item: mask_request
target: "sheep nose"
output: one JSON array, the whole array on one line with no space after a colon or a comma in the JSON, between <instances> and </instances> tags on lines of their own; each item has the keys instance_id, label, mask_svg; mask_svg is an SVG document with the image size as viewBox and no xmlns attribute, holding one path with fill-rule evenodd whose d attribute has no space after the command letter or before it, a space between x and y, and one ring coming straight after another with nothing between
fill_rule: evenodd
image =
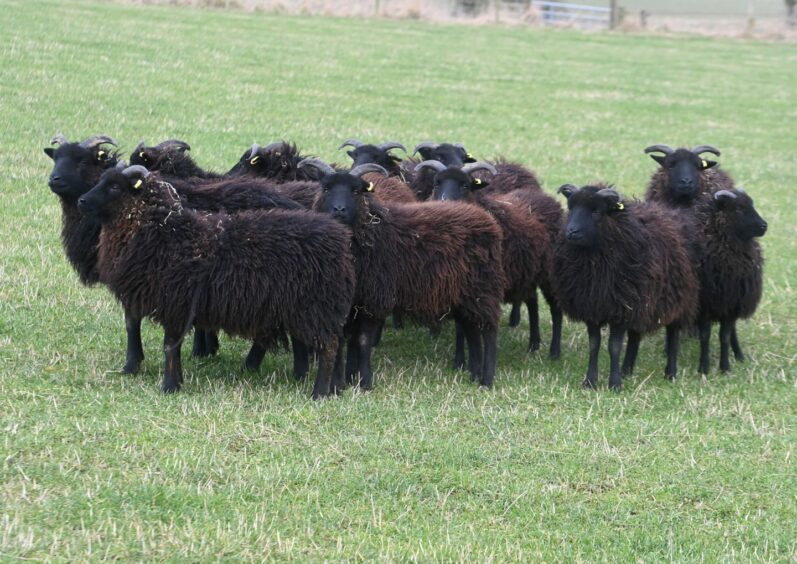
<instances>
[{"instance_id":1,"label":"sheep nose","mask_svg":"<svg viewBox=\"0 0 797 564\"><path fill-rule=\"evenodd\" d=\"M683 186L689 186L689 187L693 185L693 179L689 177L685 177L680 179L680 184Z\"/></svg>"},{"instance_id":2,"label":"sheep nose","mask_svg":"<svg viewBox=\"0 0 797 564\"><path fill-rule=\"evenodd\" d=\"M580 230L576 228L568 228L566 232L566 238L569 240L579 240L583 238L583 236Z\"/></svg>"},{"instance_id":3,"label":"sheep nose","mask_svg":"<svg viewBox=\"0 0 797 564\"><path fill-rule=\"evenodd\" d=\"M51 188L59 185L60 183L61 177L58 175L50 175L48 183Z\"/></svg>"},{"instance_id":4,"label":"sheep nose","mask_svg":"<svg viewBox=\"0 0 797 564\"><path fill-rule=\"evenodd\" d=\"M344 205L335 205L333 208L333 214L336 215L343 215L346 211L346 206Z\"/></svg>"},{"instance_id":5,"label":"sheep nose","mask_svg":"<svg viewBox=\"0 0 797 564\"><path fill-rule=\"evenodd\" d=\"M764 233L765 234L768 228L768 223L765 221L761 221L760 226L760 230L763 236Z\"/></svg>"},{"instance_id":6,"label":"sheep nose","mask_svg":"<svg viewBox=\"0 0 797 564\"><path fill-rule=\"evenodd\" d=\"M80 197L78 200L78 205L79 209L83 209L87 206L88 202L86 198L87 197Z\"/></svg>"}]
</instances>

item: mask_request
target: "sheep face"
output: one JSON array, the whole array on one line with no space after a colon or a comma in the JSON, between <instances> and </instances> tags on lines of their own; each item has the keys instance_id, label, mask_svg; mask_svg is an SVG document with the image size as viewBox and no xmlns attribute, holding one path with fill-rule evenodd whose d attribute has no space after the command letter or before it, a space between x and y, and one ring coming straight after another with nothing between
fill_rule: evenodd
<instances>
[{"instance_id":1,"label":"sheep face","mask_svg":"<svg viewBox=\"0 0 797 564\"><path fill-rule=\"evenodd\" d=\"M717 161L705 160L690 150L681 148L667 155L657 155L653 154L650 156L664 168L668 176L668 189L676 202L687 203L698 197L700 192L700 176L701 172L716 165Z\"/></svg>"},{"instance_id":2,"label":"sheep face","mask_svg":"<svg viewBox=\"0 0 797 564\"><path fill-rule=\"evenodd\" d=\"M77 199L91 188L93 181L102 170L108 167L113 156L101 147L86 148L76 143L68 143L55 148L45 148L44 152L54 161L54 166L48 181L50 189L56 194L65 199Z\"/></svg>"},{"instance_id":3,"label":"sheep face","mask_svg":"<svg viewBox=\"0 0 797 564\"><path fill-rule=\"evenodd\" d=\"M141 193L145 179L145 175L129 173L130 169L121 170L116 167L105 172L96 186L78 199L78 208L85 216L97 218L100 222L105 223L115 218L124 200L131 197L138 197ZM142 166L132 167L133 171L144 170Z\"/></svg>"},{"instance_id":4,"label":"sheep face","mask_svg":"<svg viewBox=\"0 0 797 564\"><path fill-rule=\"evenodd\" d=\"M364 144L346 152L353 160L352 168L364 164L372 163L377 164L388 170L395 169L397 164L403 160L396 155L390 154L390 149L386 150L371 144Z\"/></svg>"},{"instance_id":5,"label":"sheep face","mask_svg":"<svg viewBox=\"0 0 797 564\"><path fill-rule=\"evenodd\" d=\"M357 219L357 211L360 199L373 190L373 185L359 177L346 173L326 174L320 182L322 190L318 197L314 209L319 212L329 214L335 219L348 226L353 225Z\"/></svg>"},{"instance_id":6,"label":"sheep face","mask_svg":"<svg viewBox=\"0 0 797 564\"><path fill-rule=\"evenodd\" d=\"M439 172L435 175L432 199L444 201L449 200L467 200L471 199L473 192L482 188L489 184L485 181L471 177L471 175L459 168L453 167L449 167Z\"/></svg>"},{"instance_id":7,"label":"sheep face","mask_svg":"<svg viewBox=\"0 0 797 564\"><path fill-rule=\"evenodd\" d=\"M611 221L611 215L623 211L624 207L617 192L604 186L586 186L580 189L570 185L563 185L559 191L567 197L568 214L564 230L565 241L571 245L588 249L599 248L601 241L600 233L602 221Z\"/></svg>"},{"instance_id":8,"label":"sheep face","mask_svg":"<svg viewBox=\"0 0 797 564\"><path fill-rule=\"evenodd\" d=\"M417 147L417 152L420 153L424 160L435 160L440 162L447 166L452 166L461 167L467 163L477 162L461 145L457 145L446 143L438 145L422 146Z\"/></svg>"},{"instance_id":9,"label":"sheep face","mask_svg":"<svg viewBox=\"0 0 797 564\"><path fill-rule=\"evenodd\" d=\"M736 238L744 242L750 241L754 238L763 236L767 232L768 224L759 214L754 206L753 201L747 193L739 189L733 190L722 190L715 193L713 202L718 219L724 226L728 235Z\"/></svg>"}]
</instances>

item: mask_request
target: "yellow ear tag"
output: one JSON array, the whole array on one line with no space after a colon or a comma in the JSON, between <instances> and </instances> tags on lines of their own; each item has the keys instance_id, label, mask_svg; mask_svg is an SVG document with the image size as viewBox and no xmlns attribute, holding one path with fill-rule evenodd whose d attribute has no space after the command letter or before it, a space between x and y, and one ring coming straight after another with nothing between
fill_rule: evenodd
<instances>
[{"instance_id":1,"label":"yellow ear tag","mask_svg":"<svg viewBox=\"0 0 797 564\"><path fill-rule=\"evenodd\" d=\"M620 202L618 202L616 206L616 210L621 211L625 209L624 204Z\"/></svg>"},{"instance_id":2,"label":"yellow ear tag","mask_svg":"<svg viewBox=\"0 0 797 564\"><path fill-rule=\"evenodd\" d=\"M254 157L250 160L250 164L252 165L255 165L260 159L259 155Z\"/></svg>"},{"instance_id":3,"label":"yellow ear tag","mask_svg":"<svg viewBox=\"0 0 797 564\"><path fill-rule=\"evenodd\" d=\"M369 182L367 187L366 188L366 192L373 192L374 190L374 184L371 182Z\"/></svg>"},{"instance_id":4,"label":"yellow ear tag","mask_svg":"<svg viewBox=\"0 0 797 564\"><path fill-rule=\"evenodd\" d=\"M701 160L702 164L702 168L704 169L708 168L708 164L705 160Z\"/></svg>"},{"instance_id":5,"label":"yellow ear tag","mask_svg":"<svg viewBox=\"0 0 797 564\"><path fill-rule=\"evenodd\" d=\"M474 179L474 181L473 181L475 185L480 185L482 184L482 180L480 179Z\"/></svg>"},{"instance_id":6,"label":"yellow ear tag","mask_svg":"<svg viewBox=\"0 0 797 564\"><path fill-rule=\"evenodd\" d=\"M136 189L140 189L142 185L143 181L140 179L139 179L134 183L133 187Z\"/></svg>"},{"instance_id":7,"label":"yellow ear tag","mask_svg":"<svg viewBox=\"0 0 797 564\"><path fill-rule=\"evenodd\" d=\"M145 153L146 152L142 151L139 154L140 159L145 157Z\"/></svg>"},{"instance_id":8,"label":"yellow ear tag","mask_svg":"<svg viewBox=\"0 0 797 564\"><path fill-rule=\"evenodd\" d=\"M105 153L103 150L99 150L97 153L97 157L100 161L105 154Z\"/></svg>"},{"instance_id":9,"label":"yellow ear tag","mask_svg":"<svg viewBox=\"0 0 797 564\"><path fill-rule=\"evenodd\" d=\"M468 153L466 153L466 158L472 159L473 158L472 154Z\"/></svg>"}]
</instances>

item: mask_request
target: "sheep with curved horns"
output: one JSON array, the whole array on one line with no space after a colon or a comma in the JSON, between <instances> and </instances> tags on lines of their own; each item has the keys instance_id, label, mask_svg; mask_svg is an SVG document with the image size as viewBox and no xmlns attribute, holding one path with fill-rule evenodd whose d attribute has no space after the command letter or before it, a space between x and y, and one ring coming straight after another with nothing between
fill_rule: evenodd
<instances>
[{"instance_id":1,"label":"sheep with curved horns","mask_svg":"<svg viewBox=\"0 0 797 564\"><path fill-rule=\"evenodd\" d=\"M398 177L403 181L405 180L404 172L400 165L402 158L389 152L394 149L400 149L407 153L405 146L395 141L387 141L378 145L372 144L367 144L356 138L349 138L342 143L337 149L339 150L349 146L353 149L346 152L353 159L352 168L364 164L372 163L380 165L388 172L389 176Z\"/></svg>"},{"instance_id":2,"label":"sheep with curved horns","mask_svg":"<svg viewBox=\"0 0 797 564\"><path fill-rule=\"evenodd\" d=\"M622 384L620 357L624 336L628 331L628 343L622 371L626 376L632 373L642 335L666 326L667 377L673 379L677 373L678 333L681 326L694 321L697 312L699 287L698 275L687 250L686 238L690 235L676 213L658 204L624 201L611 186L596 185L579 188L566 183L559 190L569 202L567 219L556 242L553 263L554 287L564 312L571 318L587 323L589 338L589 365L584 382L585 387L596 388L601 326L608 324L610 328L609 349L611 364L609 383L611 389L619 390Z\"/></svg>"},{"instance_id":3,"label":"sheep with curved horns","mask_svg":"<svg viewBox=\"0 0 797 564\"><path fill-rule=\"evenodd\" d=\"M488 190L492 193L506 193L516 189L529 189L539 191L543 190L535 173L521 164L508 161L502 158L498 158L488 162L496 168L497 174L492 178ZM461 167L477 160L459 143L445 143L439 144L427 141L416 145L413 151L413 155L420 154L424 161L435 160L440 162L447 166ZM426 172L412 168L411 185L419 200L429 199L433 190L433 176ZM418 166L411 161L406 167Z\"/></svg>"},{"instance_id":4,"label":"sheep with curved horns","mask_svg":"<svg viewBox=\"0 0 797 564\"><path fill-rule=\"evenodd\" d=\"M732 336L738 319L748 318L753 315L761 298L764 258L759 244L756 239L767 233L767 223L757 212L749 195L743 189L717 190L707 205L704 235L706 248L699 275L701 279L699 324L701 345L699 371L705 375L709 370L709 342L712 322L720 322L720 369L724 372L730 370L729 351L732 346ZM742 351L738 347L737 358L744 358Z\"/></svg>"},{"instance_id":5,"label":"sheep with curved horns","mask_svg":"<svg viewBox=\"0 0 797 564\"><path fill-rule=\"evenodd\" d=\"M241 176L245 175L270 179L278 183L285 183L297 181L317 181L317 171L299 168L297 164L311 155L302 155L295 144L282 140L262 146L254 143L249 150L244 153L239 160L228 172L228 176Z\"/></svg>"},{"instance_id":6,"label":"sheep with curved horns","mask_svg":"<svg viewBox=\"0 0 797 564\"><path fill-rule=\"evenodd\" d=\"M117 150L109 150L107 146L117 147L117 142L109 136L101 135L90 137L80 142L70 142L65 136L58 134L50 141L57 148L47 147L43 152L55 162L48 183L50 188L59 198L62 208L62 222L61 239L68 260L84 285L91 286L100 281L97 265L97 251L101 228L100 224L94 217L87 217L78 210L77 200L97 183L104 171L117 165L119 156ZM140 328L140 319L135 319L126 308L124 313L127 339L125 361L122 371L129 374L137 371L144 357Z\"/></svg>"},{"instance_id":7,"label":"sheep with curved horns","mask_svg":"<svg viewBox=\"0 0 797 564\"><path fill-rule=\"evenodd\" d=\"M141 165L152 171L158 171L165 175L183 178L221 179L224 175L220 173L199 167L188 153L191 149L189 143L176 139L168 139L154 146L147 146L141 140L132 152L129 160L131 165Z\"/></svg>"},{"instance_id":8,"label":"sheep with curved horns","mask_svg":"<svg viewBox=\"0 0 797 564\"><path fill-rule=\"evenodd\" d=\"M503 252L502 261L508 285L503 300L508 303L526 303L529 313L529 350L534 351L539 349L541 343L537 299L537 286L541 288L550 308L553 328L549 354L551 359L558 359L560 355L562 312L554 295L550 280L550 267L553 239L546 225L546 217L537 211L538 198L547 196L528 190L517 190L504 194L491 195L484 192L489 183L479 178L473 178L473 173L482 170L495 174L496 170L491 164L479 162L466 164L461 168L453 166L447 167L437 160L429 160L419 164L415 170L428 168L436 171L432 200L466 201L482 207L492 215L503 231L502 248ZM458 333L456 362L461 367L463 350L461 338Z\"/></svg>"},{"instance_id":9,"label":"sheep with curved horns","mask_svg":"<svg viewBox=\"0 0 797 564\"><path fill-rule=\"evenodd\" d=\"M98 267L103 279L118 299L139 317L148 316L163 326L165 363L162 389L166 392L178 391L182 382L180 351L183 336L193 323L253 340L265 346L283 331L315 346L319 353L319 367L312 398L317 399L343 388L342 370L333 370L344 324L351 308L355 284L348 230L335 221L307 211L255 210L234 214L198 212L184 207L172 186L139 165L122 170L112 169L105 172L96 186L78 200L81 211L102 221Z\"/></svg>"},{"instance_id":10,"label":"sheep with curved horns","mask_svg":"<svg viewBox=\"0 0 797 564\"><path fill-rule=\"evenodd\" d=\"M705 209L713 193L723 189L732 190L735 184L732 178L725 172L717 168L717 161L705 159L701 156L707 152L720 157L721 151L712 145L699 145L691 149L685 148L675 149L665 144L656 144L646 148L644 152L661 165L651 176L645 197L645 201L655 201L686 214L684 220L693 221L700 228L705 222L706 218L701 216L701 210ZM739 341L735 325L731 330L731 343L736 360L744 360ZM692 244L692 251L698 263L702 263L703 247L703 238L697 238Z\"/></svg>"},{"instance_id":11,"label":"sheep with curved horns","mask_svg":"<svg viewBox=\"0 0 797 564\"><path fill-rule=\"evenodd\" d=\"M501 231L491 216L477 206L460 202L436 202L420 204L384 203L374 196L372 185L363 178L364 173L374 171L387 176L387 171L375 164L360 165L348 172L338 172L318 158L302 161L300 167L312 166L322 172L322 190L314 207L315 211L326 213L352 229L351 246L357 277L354 305L350 319L347 376L352 377L359 371L361 388L372 387L371 352L376 331L389 313L397 309L424 325L436 326L444 317L451 316L462 325L469 347L469 364L471 375L484 386L492 386L495 371L498 322L505 284L501 259Z\"/></svg>"}]
</instances>

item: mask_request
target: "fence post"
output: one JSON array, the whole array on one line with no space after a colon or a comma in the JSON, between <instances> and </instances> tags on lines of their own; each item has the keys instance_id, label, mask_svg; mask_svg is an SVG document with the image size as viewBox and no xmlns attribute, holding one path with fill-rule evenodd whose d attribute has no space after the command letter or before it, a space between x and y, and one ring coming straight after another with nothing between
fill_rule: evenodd
<instances>
[{"instance_id":1,"label":"fence post","mask_svg":"<svg viewBox=\"0 0 797 564\"><path fill-rule=\"evenodd\" d=\"M617 0L610 0L610 9L609 28L613 30L617 27L618 23L618 11Z\"/></svg>"},{"instance_id":2,"label":"fence post","mask_svg":"<svg viewBox=\"0 0 797 564\"><path fill-rule=\"evenodd\" d=\"M380 0L375 0L374 3L374 16L378 18L380 14Z\"/></svg>"}]
</instances>

